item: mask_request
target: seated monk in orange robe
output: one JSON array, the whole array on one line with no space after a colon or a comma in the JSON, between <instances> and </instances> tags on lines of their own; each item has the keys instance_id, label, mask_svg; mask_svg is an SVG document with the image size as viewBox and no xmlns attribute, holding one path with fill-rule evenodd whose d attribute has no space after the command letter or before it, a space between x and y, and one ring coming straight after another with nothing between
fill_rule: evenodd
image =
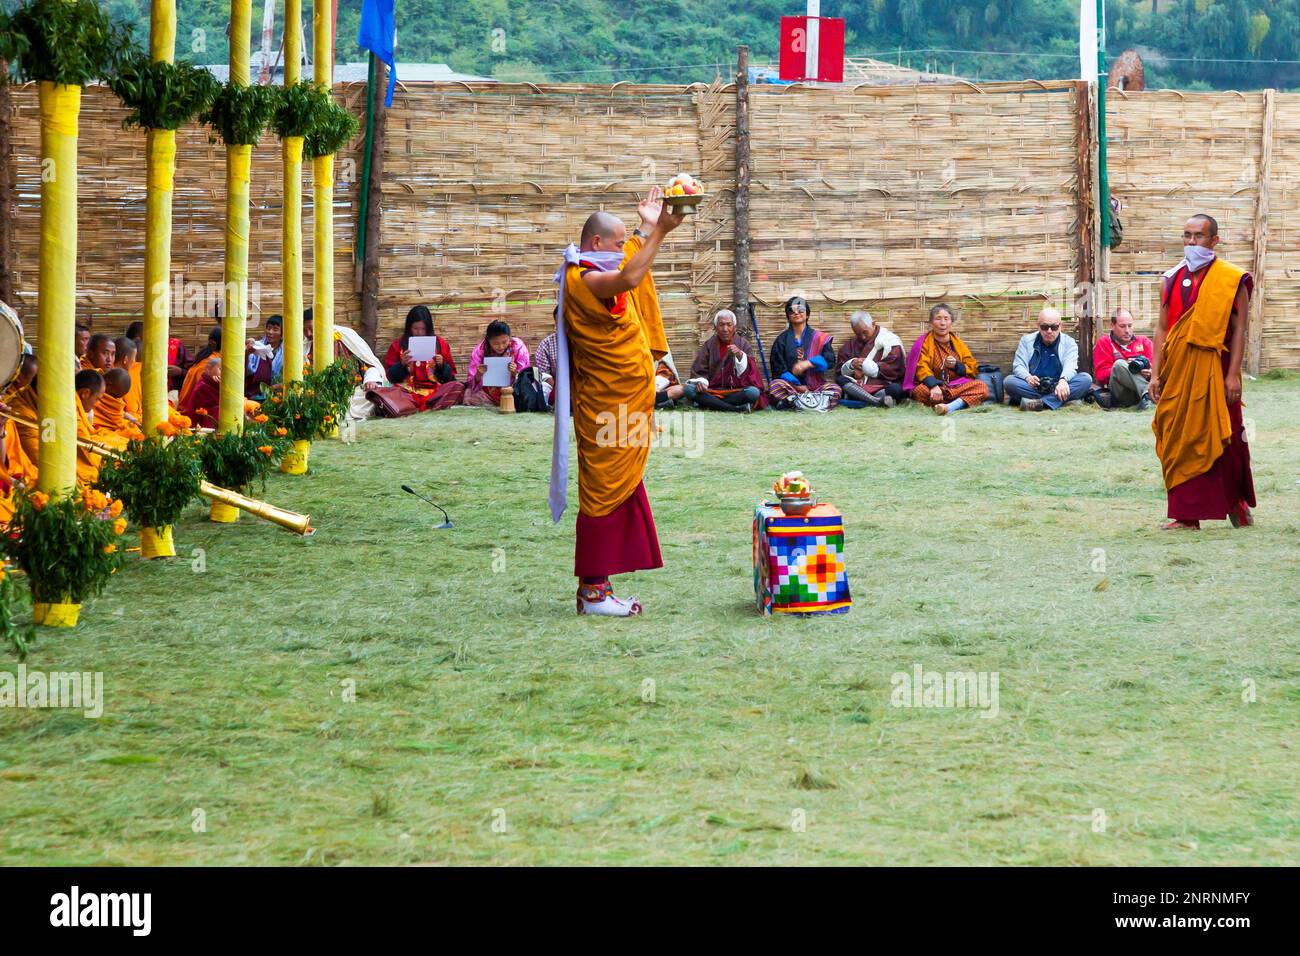
<instances>
[{"instance_id":1,"label":"seated monk in orange robe","mask_svg":"<svg viewBox=\"0 0 1300 956\"><path fill-rule=\"evenodd\" d=\"M77 436L79 440L105 444L101 435L95 434L90 415L105 391L103 377L94 369L84 369L75 376L74 384L79 400L76 404L77 420ZM93 488L98 477L102 456L78 444L77 450L77 491L82 493Z\"/></svg>"},{"instance_id":2,"label":"seated monk in orange robe","mask_svg":"<svg viewBox=\"0 0 1300 956\"><path fill-rule=\"evenodd\" d=\"M125 369L114 367L103 373L105 390L93 409L92 428L101 441L115 447L120 443L124 448L127 440L140 434L136 426L126 418L124 410L126 397L129 393L131 385L130 375Z\"/></svg>"},{"instance_id":3,"label":"seated monk in orange robe","mask_svg":"<svg viewBox=\"0 0 1300 956\"><path fill-rule=\"evenodd\" d=\"M1 400L12 413L30 424L11 423L11 431L34 469L39 460L39 444L37 398L34 382L37 371L37 358L33 355L24 355L17 378L5 391Z\"/></svg>"},{"instance_id":4,"label":"seated monk in orange robe","mask_svg":"<svg viewBox=\"0 0 1300 956\"><path fill-rule=\"evenodd\" d=\"M123 398L124 404L124 413L137 428L142 420L142 364L137 360L138 356L135 340L123 335L115 340L115 366L127 371L131 379L131 388Z\"/></svg>"},{"instance_id":5,"label":"seated monk in orange robe","mask_svg":"<svg viewBox=\"0 0 1300 956\"><path fill-rule=\"evenodd\" d=\"M206 346L199 350L193 365L186 371L184 380L178 392L177 407L183 409L188 396L203 374L207 359L213 356L220 357L222 331L220 326L215 326L209 332Z\"/></svg>"},{"instance_id":6,"label":"seated monk in orange robe","mask_svg":"<svg viewBox=\"0 0 1300 956\"><path fill-rule=\"evenodd\" d=\"M97 333L90 336L86 353L81 362L83 369L94 369L102 373L113 366L115 362L116 353L115 338L103 333Z\"/></svg>"},{"instance_id":7,"label":"seated monk in orange robe","mask_svg":"<svg viewBox=\"0 0 1300 956\"><path fill-rule=\"evenodd\" d=\"M201 369L202 373L185 398L180 402L179 411L190 418L194 427L217 429L219 418L221 367L221 361L219 355L214 355L195 367Z\"/></svg>"},{"instance_id":8,"label":"seated monk in orange robe","mask_svg":"<svg viewBox=\"0 0 1300 956\"><path fill-rule=\"evenodd\" d=\"M643 483L655 401L655 361L668 351L650 269L666 235L682 222L683 215L664 208L658 188L637 206L642 225L629 240L623 222L609 213L595 212L585 221L580 246L569 245L560 274L560 318L557 324L556 410L569 407L571 378L573 428L577 436L579 507L576 526L575 573L579 578L577 613L624 617L642 613L639 601L614 597L609 575L663 566L656 531ZM552 517L557 523L567 505L568 432L570 416L556 411L550 501Z\"/></svg>"}]
</instances>

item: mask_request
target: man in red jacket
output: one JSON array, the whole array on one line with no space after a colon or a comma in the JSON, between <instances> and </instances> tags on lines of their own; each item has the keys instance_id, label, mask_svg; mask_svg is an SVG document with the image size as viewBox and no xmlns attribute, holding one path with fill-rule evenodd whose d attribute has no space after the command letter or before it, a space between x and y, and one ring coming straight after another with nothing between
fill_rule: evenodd
<instances>
[{"instance_id":1,"label":"man in red jacket","mask_svg":"<svg viewBox=\"0 0 1300 956\"><path fill-rule=\"evenodd\" d=\"M1127 309L1120 307L1111 316L1111 331L1095 344L1093 359L1095 381L1100 388L1109 388L1112 408L1134 406L1144 411L1154 406L1147 394L1151 376L1151 364L1154 358L1154 349L1151 339L1133 333L1134 319ZM1136 372L1130 363L1137 366Z\"/></svg>"}]
</instances>

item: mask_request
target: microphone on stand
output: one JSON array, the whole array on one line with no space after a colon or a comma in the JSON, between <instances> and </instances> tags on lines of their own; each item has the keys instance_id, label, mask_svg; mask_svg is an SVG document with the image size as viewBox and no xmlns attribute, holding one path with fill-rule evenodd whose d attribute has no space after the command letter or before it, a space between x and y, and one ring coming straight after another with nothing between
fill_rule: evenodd
<instances>
[{"instance_id":1,"label":"microphone on stand","mask_svg":"<svg viewBox=\"0 0 1300 956\"><path fill-rule=\"evenodd\" d=\"M442 524L434 526L434 530L449 529L454 528L446 511L442 507L426 497L420 494L408 485L404 484L400 487L405 491L419 498L432 505L443 513L445 521Z\"/></svg>"}]
</instances>

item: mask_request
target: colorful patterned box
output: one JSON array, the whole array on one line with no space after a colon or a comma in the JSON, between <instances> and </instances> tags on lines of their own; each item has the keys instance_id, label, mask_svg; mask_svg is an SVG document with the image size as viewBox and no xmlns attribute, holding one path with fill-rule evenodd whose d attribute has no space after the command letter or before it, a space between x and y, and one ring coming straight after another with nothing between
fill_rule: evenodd
<instances>
[{"instance_id":1,"label":"colorful patterned box","mask_svg":"<svg viewBox=\"0 0 1300 956\"><path fill-rule=\"evenodd\" d=\"M778 506L761 504L756 507L753 528L754 582L756 603L763 614L781 613L814 614L847 612L851 605L844 555L842 516L832 505L816 505L805 517L786 516Z\"/></svg>"}]
</instances>

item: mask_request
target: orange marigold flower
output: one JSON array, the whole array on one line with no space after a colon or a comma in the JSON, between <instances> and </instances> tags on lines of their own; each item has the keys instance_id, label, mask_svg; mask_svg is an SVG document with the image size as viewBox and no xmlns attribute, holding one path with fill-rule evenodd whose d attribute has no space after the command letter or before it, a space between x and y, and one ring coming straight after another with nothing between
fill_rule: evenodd
<instances>
[{"instance_id":1,"label":"orange marigold flower","mask_svg":"<svg viewBox=\"0 0 1300 956\"><path fill-rule=\"evenodd\" d=\"M275 432L277 437L283 437L287 435L287 429L283 427L278 427Z\"/></svg>"},{"instance_id":2,"label":"orange marigold flower","mask_svg":"<svg viewBox=\"0 0 1300 956\"><path fill-rule=\"evenodd\" d=\"M258 446L257 450L267 456L270 456L273 452L272 446L266 445Z\"/></svg>"},{"instance_id":3,"label":"orange marigold flower","mask_svg":"<svg viewBox=\"0 0 1300 956\"><path fill-rule=\"evenodd\" d=\"M334 420L332 415L326 415L323 420L325 424L331 424Z\"/></svg>"},{"instance_id":4,"label":"orange marigold flower","mask_svg":"<svg viewBox=\"0 0 1300 956\"><path fill-rule=\"evenodd\" d=\"M265 423L269 420L267 415L263 414L259 414L254 416L254 421L260 424Z\"/></svg>"},{"instance_id":5,"label":"orange marigold flower","mask_svg":"<svg viewBox=\"0 0 1300 956\"><path fill-rule=\"evenodd\" d=\"M155 429L162 435L167 437L171 437L177 435L177 428L169 422L159 422Z\"/></svg>"},{"instance_id":6,"label":"orange marigold flower","mask_svg":"<svg viewBox=\"0 0 1300 956\"><path fill-rule=\"evenodd\" d=\"M35 510L41 510L47 505L49 500L47 494L37 491L30 494L29 499L32 505Z\"/></svg>"},{"instance_id":7,"label":"orange marigold flower","mask_svg":"<svg viewBox=\"0 0 1300 956\"><path fill-rule=\"evenodd\" d=\"M113 527L114 533L120 535L124 533L127 526L127 522L125 518L119 518L114 522Z\"/></svg>"},{"instance_id":8,"label":"orange marigold flower","mask_svg":"<svg viewBox=\"0 0 1300 956\"><path fill-rule=\"evenodd\" d=\"M112 502L108 510L110 516L116 518L120 515L123 505L121 500L117 499Z\"/></svg>"},{"instance_id":9,"label":"orange marigold flower","mask_svg":"<svg viewBox=\"0 0 1300 956\"><path fill-rule=\"evenodd\" d=\"M103 549L103 554L111 554L116 553L117 549L116 545L112 544L107 544Z\"/></svg>"},{"instance_id":10,"label":"orange marigold flower","mask_svg":"<svg viewBox=\"0 0 1300 956\"><path fill-rule=\"evenodd\" d=\"M196 408L196 414L200 416L204 416L208 414L208 410L205 408Z\"/></svg>"},{"instance_id":11,"label":"orange marigold flower","mask_svg":"<svg viewBox=\"0 0 1300 956\"><path fill-rule=\"evenodd\" d=\"M272 397L272 402L276 404L281 404L282 400L280 396L277 395Z\"/></svg>"}]
</instances>

